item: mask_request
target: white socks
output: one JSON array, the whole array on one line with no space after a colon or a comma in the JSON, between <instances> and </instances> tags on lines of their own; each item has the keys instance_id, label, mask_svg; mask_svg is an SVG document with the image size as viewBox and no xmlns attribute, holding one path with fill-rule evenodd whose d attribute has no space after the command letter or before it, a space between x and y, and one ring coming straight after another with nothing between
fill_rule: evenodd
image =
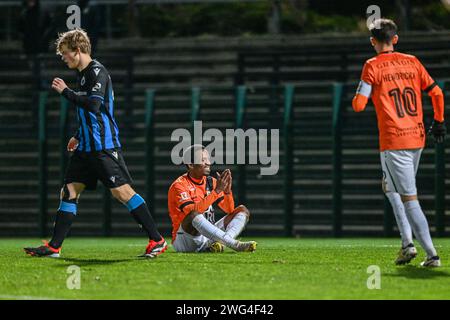
<instances>
[{"instance_id":1,"label":"white socks","mask_svg":"<svg viewBox=\"0 0 450 320\"><path fill-rule=\"evenodd\" d=\"M429 258L438 255L433 245L429 229L428 223L424 214L421 208L418 200L404 202L404 206L408 220L411 226L415 236L423 248L426 252Z\"/></svg>"},{"instance_id":2,"label":"white socks","mask_svg":"<svg viewBox=\"0 0 450 320\"><path fill-rule=\"evenodd\" d=\"M418 200L409 201L402 203L399 193L389 192L386 194L392 206L402 240L402 248L406 247L409 243L413 243L412 232L413 231L415 236L422 247L426 252L428 257L436 256L437 254L432 242L428 223L424 214L421 208Z\"/></svg>"},{"instance_id":3,"label":"white socks","mask_svg":"<svg viewBox=\"0 0 450 320\"><path fill-rule=\"evenodd\" d=\"M408 221L405 211L405 208L400 196L398 193L391 192L387 192L386 195L393 209L394 214L401 237L402 241L402 248L405 248L408 244L413 243L412 232L410 224Z\"/></svg>"},{"instance_id":4,"label":"white socks","mask_svg":"<svg viewBox=\"0 0 450 320\"><path fill-rule=\"evenodd\" d=\"M233 238L234 239L236 239L243 230L245 227L247 223L247 215L243 212L238 212L233 218L228 225L226 229L226 234Z\"/></svg>"},{"instance_id":5,"label":"white socks","mask_svg":"<svg viewBox=\"0 0 450 320\"><path fill-rule=\"evenodd\" d=\"M211 240L219 242L225 244L227 247L236 248L239 242L229 235L214 225L205 218L203 214L198 214L193 218L192 222L192 226L197 230L204 236Z\"/></svg>"}]
</instances>

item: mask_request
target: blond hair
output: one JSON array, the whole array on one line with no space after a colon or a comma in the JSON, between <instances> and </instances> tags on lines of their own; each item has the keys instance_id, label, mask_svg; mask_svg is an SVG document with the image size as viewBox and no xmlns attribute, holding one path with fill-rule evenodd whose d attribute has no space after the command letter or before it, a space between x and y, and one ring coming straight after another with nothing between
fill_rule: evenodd
<instances>
[{"instance_id":1,"label":"blond hair","mask_svg":"<svg viewBox=\"0 0 450 320\"><path fill-rule=\"evenodd\" d=\"M56 45L56 53L60 55L62 54L61 50L64 45L71 51L75 51L79 48L81 52L87 54L91 55L91 45L90 40L86 32L83 29L78 28L66 32L58 34L58 38L55 43Z\"/></svg>"}]
</instances>

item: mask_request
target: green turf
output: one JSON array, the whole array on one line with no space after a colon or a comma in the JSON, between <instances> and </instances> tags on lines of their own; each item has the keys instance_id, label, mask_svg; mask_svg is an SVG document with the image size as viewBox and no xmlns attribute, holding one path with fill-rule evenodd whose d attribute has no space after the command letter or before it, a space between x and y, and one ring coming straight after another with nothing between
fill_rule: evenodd
<instances>
[{"instance_id":1,"label":"green turf","mask_svg":"<svg viewBox=\"0 0 450 320\"><path fill-rule=\"evenodd\" d=\"M143 249L146 243L144 239L129 238L109 239L81 239L71 238L66 241L63 251L63 258L57 259L28 257L22 251L22 247L40 243L34 239L0 239L0 299L26 298L101 299L406 299L450 299L450 239L436 239L435 243L444 266L437 269L424 269L418 266L424 254L419 248L419 257L408 266L398 267L393 264L398 248L399 239L292 239L258 238L258 250L253 253L236 253L228 250L220 254L177 254L171 248L157 259L147 260L135 258ZM72 265L81 267L81 290L70 290L66 288L67 268ZM371 265L379 265L381 272L381 290L368 290L367 285L367 268Z\"/></svg>"}]
</instances>

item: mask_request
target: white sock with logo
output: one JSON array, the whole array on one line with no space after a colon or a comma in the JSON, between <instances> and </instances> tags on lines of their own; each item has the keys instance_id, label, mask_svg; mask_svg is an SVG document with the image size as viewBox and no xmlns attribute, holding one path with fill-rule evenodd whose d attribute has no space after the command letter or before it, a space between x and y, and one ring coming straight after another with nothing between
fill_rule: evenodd
<instances>
[{"instance_id":1,"label":"white sock with logo","mask_svg":"<svg viewBox=\"0 0 450 320\"><path fill-rule=\"evenodd\" d=\"M402 242L402 247L405 248L408 244L413 243L413 239L411 227L405 212L405 208L401 199L400 194L392 192L387 192L386 195L393 209L394 214L397 224L401 236Z\"/></svg>"},{"instance_id":2,"label":"white sock with logo","mask_svg":"<svg viewBox=\"0 0 450 320\"><path fill-rule=\"evenodd\" d=\"M224 244L228 247L235 248L239 242L233 238L207 220L202 214L198 214L193 218L192 222L192 226L204 236L211 240L219 242Z\"/></svg>"},{"instance_id":3,"label":"white sock with logo","mask_svg":"<svg viewBox=\"0 0 450 320\"><path fill-rule=\"evenodd\" d=\"M412 200L404 203L405 210L410 224L415 236L423 248L426 252L429 258L438 255L434 247L431 237L427 220L422 210L418 200Z\"/></svg>"},{"instance_id":4,"label":"white sock with logo","mask_svg":"<svg viewBox=\"0 0 450 320\"><path fill-rule=\"evenodd\" d=\"M234 239L236 239L246 226L248 217L246 216L248 215L243 212L238 212L233 218L227 226L226 229L226 234L230 236Z\"/></svg>"}]
</instances>

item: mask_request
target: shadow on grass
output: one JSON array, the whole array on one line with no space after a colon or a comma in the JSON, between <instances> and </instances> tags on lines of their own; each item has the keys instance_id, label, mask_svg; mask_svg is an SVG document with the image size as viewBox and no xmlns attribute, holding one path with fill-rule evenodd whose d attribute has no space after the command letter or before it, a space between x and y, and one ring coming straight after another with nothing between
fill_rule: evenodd
<instances>
[{"instance_id":1,"label":"shadow on grass","mask_svg":"<svg viewBox=\"0 0 450 320\"><path fill-rule=\"evenodd\" d=\"M397 273L387 274L383 276L390 277L401 277L411 279L429 279L441 277L450 277L450 275L448 272L437 269L433 269L415 266L411 265L406 266L397 268Z\"/></svg>"},{"instance_id":2,"label":"shadow on grass","mask_svg":"<svg viewBox=\"0 0 450 320\"><path fill-rule=\"evenodd\" d=\"M61 258L60 260L64 262L68 262L70 263L63 265L65 266L73 264L75 264L79 266L84 266L105 265L109 265L113 264L120 263L135 261L142 259L143 258L139 258L135 257L137 258L123 259L90 259L68 258Z\"/></svg>"}]
</instances>

